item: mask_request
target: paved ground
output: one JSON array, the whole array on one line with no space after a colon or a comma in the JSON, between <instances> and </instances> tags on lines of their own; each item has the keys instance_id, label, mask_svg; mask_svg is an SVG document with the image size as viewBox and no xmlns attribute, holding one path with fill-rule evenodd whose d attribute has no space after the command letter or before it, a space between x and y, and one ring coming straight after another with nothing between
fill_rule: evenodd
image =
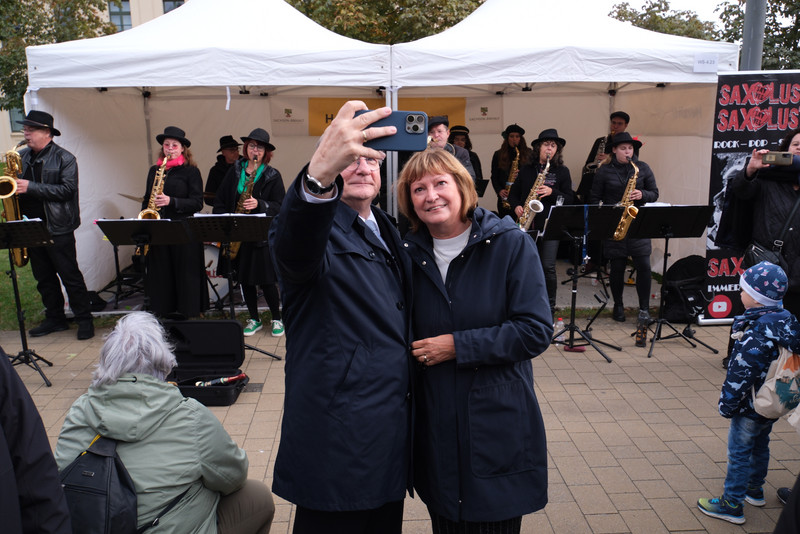
<instances>
[{"instance_id":1,"label":"paved ground","mask_svg":"<svg viewBox=\"0 0 800 534\"><path fill-rule=\"evenodd\" d=\"M554 346L533 361L536 390L546 421L549 464L549 503L544 510L524 518L523 533L654 533L667 532L754 533L771 532L780 510L774 489L792 484L800 468L800 438L784 420L775 425L772 437L770 470L766 486L767 504L765 508L746 507L746 524L740 527L701 515L695 505L697 498L721 493L726 461L727 420L718 415L716 405L724 375L719 356L702 347L694 349L681 339L657 342L653 358L647 359L647 350L633 347L633 322L615 323L605 314L594 324L594 338L621 344L623 351L607 350L613 362L608 364L597 352L569 353ZM244 367L256 391L245 391L233 407L211 408L250 457L250 478L261 478L270 485L282 414L284 363L248 350ZM77 342L75 326L70 330L30 340L30 347L55 365L44 369L54 386L47 388L36 372L22 365L17 368L40 410L53 447L69 406L88 387L105 328L92 341ZM420 500L407 499L404 533L429 533L428 515ZM728 326L698 327L697 338L722 351L727 345ZM277 511L272 533L291 533L292 506L276 497ZM284 338L272 338L264 329L247 342L284 356ZM20 350L19 332L0 332L0 345L14 355ZM560 300L569 298L569 291L560 290ZM587 318L577 322L584 327Z\"/></svg>"}]
</instances>

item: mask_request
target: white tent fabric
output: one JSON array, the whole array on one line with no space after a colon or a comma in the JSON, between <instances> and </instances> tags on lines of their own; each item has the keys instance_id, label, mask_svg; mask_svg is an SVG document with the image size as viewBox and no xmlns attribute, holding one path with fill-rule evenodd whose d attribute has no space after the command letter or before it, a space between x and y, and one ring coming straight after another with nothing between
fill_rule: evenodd
<instances>
[{"instance_id":1,"label":"white tent fabric","mask_svg":"<svg viewBox=\"0 0 800 534\"><path fill-rule=\"evenodd\" d=\"M408 43L392 46L392 84L399 87L440 86L508 83L593 82L716 83L716 72L695 72L695 61L716 58L719 71L736 71L738 62L738 45L700 40L656 33L610 18L587 17L573 0L488 0L464 20L441 33Z\"/></svg>"},{"instance_id":2,"label":"white tent fabric","mask_svg":"<svg viewBox=\"0 0 800 534\"><path fill-rule=\"evenodd\" d=\"M282 0L190 0L179 8L130 30L109 36L27 48L30 88L209 86L249 85L379 86L389 82L389 46L371 44L341 36L324 28L306 17Z\"/></svg>"},{"instance_id":3,"label":"white tent fabric","mask_svg":"<svg viewBox=\"0 0 800 534\"><path fill-rule=\"evenodd\" d=\"M717 58L720 72L736 69L736 45L705 42L647 32L613 20L587 17L565 0L555 4L537 0L489 0L462 22L438 35L392 47L364 43L334 34L313 22L281 0L188 0L182 7L136 28L108 37L28 48L29 92L26 107L51 112L63 135L55 140L77 156L80 168L82 225L77 234L78 259L90 289L99 289L114 276L111 250L91 221L98 218L134 217L140 207L123 195L142 196L155 135L168 125L179 125L187 132L204 178L213 161L219 136L231 133L239 137L255 127L269 127L279 110L270 105L273 96L360 98L374 97L376 87L398 88L402 96L483 96L502 91L500 114L505 122L525 124L530 142L541 129L555 126L569 142L565 158L577 188L583 159L593 139L606 131L609 111L624 109L634 117L631 133L646 136L645 158L655 169L664 200L675 203L702 203L707 188L716 73L694 73L696 54ZM274 163L288 183L313 150L315 138L298 134L274 135L277 151ZM498 132L471 136L488 178L491 155L501 142ZM490 190L480 204L492 208L495 200ZM251 94L228 94L228 88L249 89ZM674 166L674 153L683 155L680 171ZM120 250L121 264L127 265L128 250ZM522 84L534 86L526 93Z\"/></svg>"}]
</instances>

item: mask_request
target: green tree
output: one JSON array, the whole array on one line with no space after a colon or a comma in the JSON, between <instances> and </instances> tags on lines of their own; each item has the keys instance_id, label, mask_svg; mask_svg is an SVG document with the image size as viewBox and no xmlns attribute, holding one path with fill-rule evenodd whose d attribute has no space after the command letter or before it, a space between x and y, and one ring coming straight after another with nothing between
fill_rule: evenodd
<instances>
[{"instance_id":1,"label":"green tree","mask_svg":"<svg viewBox=\"0 0 800 534\"><path fill-rule=\"evenodd\" d=\"M485 0L372 0L368 2L361 0L287 0L288 3L319 24L328 29L345 36L372 43L391 44L411 41L437 33L459 22L477 8Z\"/></svg>"},{"instance_id":2,"label":"green tree","mask_svg":"<svg viewBox=\"0 0 800 534\"><path fill-rule=\"evenodd\" d=\"M764 70L800 69L800 4L793 0L770 0L766 5L766 17L762 64ZM721 39L727 41L741 41L744 26L745 0L737 0L733 3L728 3L717 8L721 13L724 28L721 32Z\"/></svg>"},{"instance_id":3,"label":"green tree","mask_svg":"<svg viewBox=\"0 0 800 534\"><path fill-rule=\"evenodd\" d=\"M116 27L105 19L104 14L110 1L118 5L120 0L0 0L0 85L0 109L23 108L23 96L27 86L27 62L25 54L25 47L99 36L116 32Z\"/></svg>"},{"instance_id":4,"label":"green tree","mask_svg":"<svg viewBox=\"0 0 800 534\"><path fill-rule=\"evenodd\" d=\"M706 40L716 40L719 36L713 22L700 20L694 11L685 11L671 10L668 0L648 0L640 12L632 8L628 2L615 5L608 15L621 21L627 21L638 27L657 32Z\"/></svg>"}]
</instances>

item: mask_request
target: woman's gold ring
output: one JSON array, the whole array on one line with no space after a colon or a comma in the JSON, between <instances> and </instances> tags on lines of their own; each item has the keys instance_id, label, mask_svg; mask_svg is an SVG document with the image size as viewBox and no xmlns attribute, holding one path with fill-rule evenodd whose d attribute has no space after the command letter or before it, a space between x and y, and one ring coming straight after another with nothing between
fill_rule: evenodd
<instances>
[{"instance_id":1,"label":"woman's gold ring","mask_svg":"<svg viewBox=\"0 0 800 534\"><path fill-rule=\"evenodd\" d=\"M367 134L365 130L362 130L363 141L366 143L368 140Z\"/></svg>"}]
</instances>

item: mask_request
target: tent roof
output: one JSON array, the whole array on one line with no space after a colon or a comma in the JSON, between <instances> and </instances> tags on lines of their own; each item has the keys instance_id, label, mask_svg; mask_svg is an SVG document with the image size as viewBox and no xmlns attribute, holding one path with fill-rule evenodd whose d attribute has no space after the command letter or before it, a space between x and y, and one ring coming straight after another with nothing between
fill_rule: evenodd
<instances>
[{"instance_id":1,"label":"tent roof","mask_svg":"<svg viewBox=\"0 0 800 534\"><path fill-rule=\"evenodd\" d=\"M109 36L27 48L29 85L33 89L52 87L132 87L260 85L364 86L389 85L389 46L366 43L341 36L320 26L282 0L189 0L179 8L132 29Z\"/></svg>"},{"instance_id":2,"label":"tent roof","mask_svg":"<svg viewBox=\"0 0 800 534\"><path fill-rule=\"evenodd\" d=\"M462 21L438 34L409 43L392 46L393 85L400 87L549 82L591 82L716 83L717 72L694 72L695 60L717 57L719 71L736 71L738 63L738 45L667 35L642 29L608 17L595 17L581 11L575 0L544 1L540 0L488 0Z\"/></svg>"}]
</instances>

